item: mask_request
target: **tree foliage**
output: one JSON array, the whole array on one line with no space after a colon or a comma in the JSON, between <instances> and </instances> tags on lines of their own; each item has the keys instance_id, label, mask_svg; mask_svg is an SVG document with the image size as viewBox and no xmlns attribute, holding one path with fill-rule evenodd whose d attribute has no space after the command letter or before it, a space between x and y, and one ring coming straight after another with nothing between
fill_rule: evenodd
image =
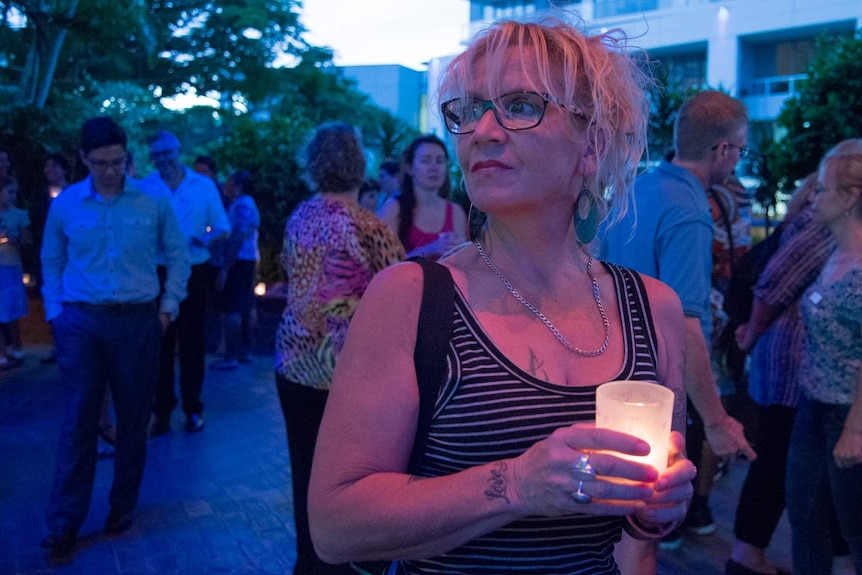
<instances>
[{"instance_id":1,"label":"tree foliage","mask_svg":"<svg viewBox=\"0 0 862 575\"><path fill-rule=\"evenodd\" d=\"M263 219L261 231L262 277L268 281L279 277L277 258L287 214L309 193L299 175L295 156L308 134L318 124L329 121L347 121L361 128L369 154L369 171L376 169L376 160L398 153L417 132L374 104L337 71L330 48L309 46L292 0L0 0L0 94L10 104L0 108L0 146L10 149L25 208L37 203L44 192L42 169L47 153L62 152L75 164L80 124L95 115L112 115L126 130L141 176L152 170L147 159L146 137L161 127L174 131L183 142L183 160L190 164L198 154L215 156L224 176L235 168L249 169L253 175ZM160 98L190 92L217 97L218 107L197 106L176 111L166 110ZM84 176L78 165L71 181Z\"/></svg>"},{"instance_id":2,"label":"tree foliage","mask_svg":"<svg viewBox=\"0 0 862 575\"><path fill-rule=\"evenodd\" d=\"M107 79L127 79L142 69L147 57L146 53L154 47L149 31L148 10L146 0L129 0L122 2L107 0L20 0L0 1L3 17L0 21L0 38L4 47L2 55L6 61L5 81L14 83L13 101L18 105L32 105L38 108L44 108L55 82L65 89L74 89L88 78ZM23 20L24 27L13 26L14 15Z\"/></svg>"},{"instance_id":3,"label":"tree foliage","mask_svg":"<svg viewBox=\"0 0 862 575\"><path fill-rule=\"evenodd\" d=\"M647 94L650 105L650 114L648 122L648 153L650 162L661 160L667 156L673 149L673 131L677 113L684 101L696 93L700 87L685 82L683 72L676 69L672 62L655 62L650 67L654 83L651 90Z\"/></svg>"},{"instance_id":4,"label":"tree foliage","mask_svg":"<svg viewBox=\"0 0 862 575\"><path fill-rule=\"evenodd\" d=\"M280 76L273 66L278 57L299 61L309 48L302 36L304 30L295 11L299 3L295 0L264 1L252 0L155 0L149 3L158 52L151 66L152 83L159 85L165 94L183 93L192 87L200 94L217 92L223 95L241 93L245 99L259 100L271 93L273 82L278 83Z\"/></svg>"},{"instance_id":5,"label":"tree foliage","mask_svg":"<svg viewBox=\"0 0 862 575\"><path fill-rule=\"evenodd\" d=\"M350 123L361 131L369 160L368 171L372 173L383 158L400 153L418 132L390 114L374 105L367 96L356 90L353 81L344 79L331 64L331 52L311 50L310 56L292 68L284 70L283 92L268 98L267 105L257 109L269 118L264 121L254 120L247 115L234 118L225 117L221 128L223 135L205 149L228 171L241 168L251 171L257 192L257 199L262 215L260 241L263 263L258 274L267 282L282 277L277 265L277 255L281 248L285 218L298 203L308 197L309 191L301 178L295 157L318 124L338 121Z\"/></svg>"},{"instance_id":6,"label":"tree foliage","mask_svg":"<svg viewBox=\"0 0 862 575\"><path fill-rule=\"evenodd\" d=\"M858 138L862 133L862 29L853 36L821 37L816 42L816 54L806 71L809 79L797 96L785 102L776 124L779 133L784 136L766 149L768 164L783 191L791 191L796 182L817 169L820 159L833 145L847 138Z\"/></svg>"},{"instance_id":7,"label":"tree foliage","mask_svg":"<svg viewBox=\"0 0 862 575\"><path fill-rule=\"evenodd\" d=\"M119 2L112 0L0 0L0 8L4 16L0 23L0 36L6 46L20 46L6 51L7 69L20 70L17 98L19 104L44 107L54 81L68 89L89 78L100 80L131 80L158 90L166 96L195 90L199 94L218 93L224 95L240 94L243 99L255 100L264 97L280 77L274 67L278 58L299 59L309 47L302 38L304 30L295 11L297 0L266 1L262 0L126 0ZM12 27L11 17L19 13L27 24L21 28Z\"/></svg>"},{"instance_id":8,"label":"tree foliage","mask_svg":"<svg viewBox=\"0 0 862 575\"><path fill-rule=\"evenodd\" d=\"M12 50L4 56L11 65L20 67L21 73L15 96L22 102L35 104L39 108L43 107L49 91L57 65L58 58L70 26L77 14L78 0L21 0L13 2L3 2L3 40L19 41L14 44L26 49ZM23 15L26 19L27 26L15 35L9 25L9 17L17 13Z\"/></svg>"}]
</instances>

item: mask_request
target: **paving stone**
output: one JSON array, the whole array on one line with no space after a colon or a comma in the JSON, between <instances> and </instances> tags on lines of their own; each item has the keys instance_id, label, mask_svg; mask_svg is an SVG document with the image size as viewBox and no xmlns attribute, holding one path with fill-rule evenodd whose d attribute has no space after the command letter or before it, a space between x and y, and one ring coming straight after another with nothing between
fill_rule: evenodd
<instances>
[{"instance_id":1,"label":"paving stone","mask_svg":"<svg viewBox=\"0 0 862 575\"><path fill-rule=\"evenodd\" d=\"M44 535L44 514L53 475L54 453L63 409L62 394L56 365L41 365L37 359L48 355L51 342L27 343L28 361L21 367L0 374L0 534L0 575L115 575L290 574L295 560L293 514L287 444L274 381L271 357L259 357L234 372L207 371L203 392L207 425L201 433L191 434L182 431L183 414L174 413L172 432L149 442L146 472L133 528L113 538L105 537L103 529L114 462L109 459L99 461L90 513L82 529L78 549L70 563L51 567L38 543ZM659 553L660 575L721 575L732 541L732 523L738 490L745 475L746 463L734 462L727 476L718 481L711 500L718 533L707 537L685 537L680 551ZM783 519L768 555L781 566L789 569L789 528Z\"/></svg>"}]
</instances>

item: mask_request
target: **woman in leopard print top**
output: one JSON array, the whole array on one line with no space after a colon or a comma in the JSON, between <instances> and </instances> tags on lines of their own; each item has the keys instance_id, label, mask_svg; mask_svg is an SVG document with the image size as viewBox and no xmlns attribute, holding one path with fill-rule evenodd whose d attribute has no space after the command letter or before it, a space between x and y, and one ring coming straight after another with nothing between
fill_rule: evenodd
<instances>
[{"instance_id":1,"label":"woman in leopard print top","mask_svg":"<svg viewBox=\"0 0 862 575\"><path fill-rule=\"evenodd\" d=\"M276 338L276 381L286 425L291 464L297 537L297 564L294 573L350 573L349 567L325 565L315 554L309 535L306 503L313 451L336 360L342 348L349 323L370 280L380 270L403 259L404 251L399 240L382 221L358 205L358 192L365 175L365 156L357 131L348 124L326 124L319 127L299 157L309 185L317 194L296 208L287 222L281 260L287 279L287 300Z\"/></svg>"}]
</instances>

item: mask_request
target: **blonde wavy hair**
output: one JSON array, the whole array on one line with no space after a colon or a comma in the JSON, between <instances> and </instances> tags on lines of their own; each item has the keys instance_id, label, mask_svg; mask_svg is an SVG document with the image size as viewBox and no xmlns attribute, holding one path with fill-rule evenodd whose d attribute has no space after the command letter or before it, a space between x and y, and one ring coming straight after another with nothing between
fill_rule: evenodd
<instances>
[{"instance_id":1,"label":"blonde wavy hair","mask_svg":"<svg viewBox=\"0 0 862 575\"><path fill-rule=\"evenodd\" d=\"M544 19L536 22L499 21L493 24L473 40L464 52L452 60L443 72L437 96L439 102L470 95L478 64L485 67L486 89L490 98L495 99L501 95L500 80L508 49L516 48L522 65L522 74L536 90L547 94L561 106L571 111L570 122L582 130L586 126L590 146L596 152L597 168L593 193L601 209L601 219L616 223L623 217L633 199L633 187L639 164L646 148L649 107L645 89L651 82L627 51L625 33L616 30L589 37L570 24L554 19ZM539 64L534 68L527 68L527 55L532 55Z\"/></svg>"},{"instance_id":2,"label":"blonde wavy hair","mask_svg":"<svg viewBox=\"0 0 862 575\"><path fill-rule=\"evenodd\" d=\"M837 185L841 193L845 194L848 188L862 189L862 138L846 139L837 144L826 153L821 161L819 169L821 173L829 166L833 168ZM862 202L857 202L854 206L852 211L855 217L862 219Z\"/></svg>"}]
</instances>

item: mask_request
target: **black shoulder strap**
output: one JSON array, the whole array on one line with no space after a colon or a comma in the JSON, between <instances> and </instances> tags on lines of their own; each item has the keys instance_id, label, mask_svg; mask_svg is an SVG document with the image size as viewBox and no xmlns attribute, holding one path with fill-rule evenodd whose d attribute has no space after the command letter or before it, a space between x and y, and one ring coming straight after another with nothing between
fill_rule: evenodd
<instances>
[{"instance_id":1,"label":"black shoulder strap","mask_svg":"<svg viewBox=\"0 0 862 575\"><path fill-rule=\"evenodd\" d=\"M437 397L446 373L446 352L451 335L454 309L454 284L448 268L421 257L408 259L421 265L423 269L423 289L414 355L414 359L419 391L419 410L416 433L407 471L415 474L421 469L430 425ZM378 561L374 562L352 562L350 567L360 575L388 575L394 573L401 573L399 561Z\"/></svg>"},{"instance_id":2,"label":"black shoulder strap","mask_svg":"<svg viewBox=\"0 0 862 575\"><path fill-rule=\"evenodd\" d=\"M407 472L415 473L420 468L424 455L427 437L437 396L446 374L446 351L451 337L454 308L454 284L448 268L423 258L410 258L423 267L424 282L414 355L419 391L419 411L416 433Z\"/></svg>"}]
</instances>

